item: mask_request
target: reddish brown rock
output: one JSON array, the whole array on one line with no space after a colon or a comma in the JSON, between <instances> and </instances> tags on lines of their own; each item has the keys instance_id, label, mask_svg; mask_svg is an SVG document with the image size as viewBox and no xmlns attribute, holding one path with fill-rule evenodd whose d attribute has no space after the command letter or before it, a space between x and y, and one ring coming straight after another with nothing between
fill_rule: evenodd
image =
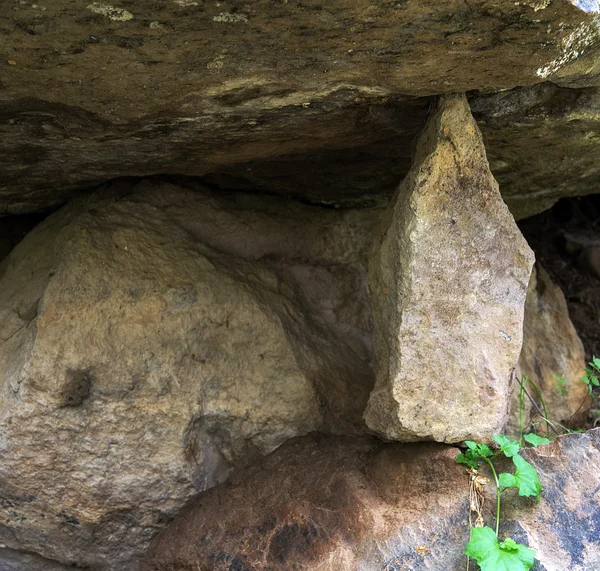
<instances>
[{"instance_id":1,"label":"reddish brown rock","mask_svg":"<svg viewBox=\"0 0 600 571\"><path fill-rule=\"evenodd\" d=\"M289 442L259 464L236 476L229 482L197 498L155 541L141 567L143 571L231 570L244 571L288 571L313 570L326 571L371 570L454 569L465 563L463 548L468 536L468 475L455 463L456 449L437 445L386 445L374 439L327 438L316 434Z\"/></svg>"},{"instance_id":2,"label":"reddish brown rock","mask_svg":"<svg viewBox=\"0 0 600 571\"><path fill-rule=\"evenodd\" d=\"M440 445L387 445L375 440L326 437L311 435L293 440L229 482L196 497L154 541L141 566L141 571L347 571L351 570L370 571L463 571L467 563L462 551L468 539L468 477L463 468L455 463L456 449ZM539 568L548 571L591 571L599 568L600 550L597 537L600 520L600 430L562 437L549 445L522 454L537 467L544 488L540 504L531 498L520 498L511 492L504 495L500 536L509 536L536 549ZM495 491L492 485L486 486L485 523L494 527ZM491 477L484 468L479 475Z\"/></svg>"}]
</instances>

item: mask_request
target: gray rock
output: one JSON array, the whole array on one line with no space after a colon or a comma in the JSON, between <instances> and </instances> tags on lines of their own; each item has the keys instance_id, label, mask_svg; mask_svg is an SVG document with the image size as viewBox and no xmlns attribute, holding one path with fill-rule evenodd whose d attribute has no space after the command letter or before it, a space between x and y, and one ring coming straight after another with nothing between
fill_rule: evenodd
<instances>
[{"instance_id":1,"label":"gray rock","mask_svg":"<svg viewBox=\"0 0 600 571\"><path fill-rule=\"evenodd\" d=\"M540 504L530 498L520 498L514 489L503 493L501 537L510 536L536 550L537 568L544 571L593 571L600 568L600 546L598 539L600 524L600 472L597 468L600 462L600 428L583 433L560 437L548 445L523 452L523 456L536 467L543 488ZM486 490L486 522L492 522L494 507L492 483ZM491 473L482 471L491 482Z\"/></svg>"},{"instance_id":2,"label":"gray rock","mask_svg":"<svg viewBox=\"0 0 600 571\"><path fill-rule=\"evenodd\" d=\"M45 559L34 554L20 552L5 548L0 548L0 570L5 571L88 571L80 567L67 566Z\"/></svg>"},{"instance_id":3,"label":"gray rock","mask_svg":"<svg viewBox=\"0 0 600 571\"><path fill-rule=\"evenodd\" d=\"M521 350L523 307L534 257L499 194L498 186L489 169L482 140L465 96L444 96L419 140L414 166L400 187L374 242L370 263L377 382L365 414L368 427L386 438L405 441L429 439L444 442L457 442L465 439L487 441L504 427L507 418L512 376Z\"/></svg>"},{"instance_id":4,"label":"gray rock","mask_svg":"<svg viewBox=\"0 0 600 571\"><path fill-rule=\"evenodd\" d=\"M213 197L204 190L144 183L133 188L108 189L70 204L43 222L0 264L0 391L0 520L7 530L6 544L11 548L36 553L60 562L123 571L133 567L150 539L192 494L205 490L288 439L315 430L354 434L363 432L362 414L373 382L369 361L368 308L347 299L346 291L366 290L366 250L374 213L331 210L250 197Z\"/></svg>"}]
</instances>

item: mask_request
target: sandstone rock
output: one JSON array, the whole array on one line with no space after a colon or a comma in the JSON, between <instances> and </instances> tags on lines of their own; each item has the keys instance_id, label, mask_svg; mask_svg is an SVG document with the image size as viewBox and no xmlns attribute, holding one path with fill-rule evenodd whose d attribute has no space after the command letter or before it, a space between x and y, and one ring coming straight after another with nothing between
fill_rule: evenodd
<instances>
[{"instance_id":1,"label":"sandstone rock","mask_svg":"<svg viewBox=\"0 0 600 571\"><path fill-rule=\"evenodd\" d=\"M236 570L241 571L346 571L350 569L401 571L462 571L467 564L463 551L468 539L469 477L454 460L458 450L434 444L416 445L383 444L374 440L324 437L311 435L291 441L227 483L196 497L152 543L140 571ZM597 541L600 475L597 468L600 457L600 430L561 438L552 444L523 453L538 469L544 488L540 505L530 498L517 498L509 492L503 496L501 538L509 535L537 550L538 567L547 571L590 571L597 568L600 554ZM495 491L491 485L485 488L485 523L494 526ZM482 467L480 476L491 476Z\"/></svg>"},{"instance_id":2,"label":"sandstone rock","mask_svg":"<svg viewBox=\"0 0 600 571\"><path fill-rule=\"evenodd\" d=\"M376 569L399 570L435 569L447 571L464 567L463 549L468 537L468 475L453 461L458 450L437 445L386 445L374 439L337 439L311 435L287 443L275 453L221 486L197 497L154 542L141 566L141 571L227 570L346 571L353 569Z\"/></svg>"},{"instance_id":3,"label":"sandstone rock","mask_svg":"<svg viewBox=\"0 0 600 571\"><path fill-rule=\"evenodd\" d=\"M533 260L533 255L500 196L497 184L490 173L482 140L464 96L444 97L420 138L414 167L400 187L375 239L370 264L377 382L364 417L369 427L386 438L404 441L430 439L445 442L457 442L465 439L488 440L503 428L507 418L512 376L521 349L523 307Z\"/></svg>"},{"instance_id":4,"label":"sandstone rock","mask_svg":"<svg viewBox=\"0 0 600 571\"><path fill-rule=\"evenodd\" d=\"M35 228L0 266L0 391L0 521L6 546L69 564L121 571L132 569L150 539L191 495L223 480L233 470L272 450L291 437L317 430L355 434L363 431L362 415L372 384L364 329L369 327L368 310L346 299L345 290L366 290L366 251L374 214L323 209L249 197L223 196L215 200L204 190L145 183L133 188L107 189L68 205Z\"/></svg>"},{"instance_id":5,"label":"sandstone rock","mask_svg":"<svg viewBox=\"0 0 600 571\"><path fill-rule=\"evenodd\" d=\"M585 419L590 401L586 401L587 387L581 380L585 372L585 357L584 348L570 319L565 298L559 287L553 283L549 275L540 265L536 264L531 279L525 305L523 344L516 376L522 379L525 375L535 384L541 393L550 420L565 424L576 424ZM539 410L534 407L530 399L526 397L524 403L524 424L528 424L531 416L538 416L542 406L537 390L526 382L526 390L538 405ZM515 383L508 431L512 434L519 434L519 401L520 385ZM545 422L538 425L538 431L546 429Z\"/></svg>"},{"instance_id":6,"label":"sandstone rock","mask_svg":"<svg viewBox=\"0 0 600 571\"><path fill-rule=\"evenodd\" d=\"M118 177L170 173L185 175L225 174L252 161L271 161L274 157L305 155L307 160L326 151L339 156L353 149L358 160L373 141L383 145L400 130L402 155L409 157L409 142L423 120L428 101L411 99L442 93L478 90L489 92L548 81L582 89L596 85L599 69L597 11L566 0L509 2L505 0L394 1L294 0L287 2L254 1L235 8L189 0L126 3L114 12L92 8L98 3L78 4L65 0L43 4L14 2L0 18L0 48L4 55L0 97L0 213L32 210L57 203L82 187ZM307 186L296 184L300 193L320 196L322 200L363 199L381 187L378 175L391 172L387 167L375 171L364 162L360 177L347 175L348 194L332 197L328 186L336 177ZM555 172L556 164L543 165L543 153L538 153L539 179L548 179L563 192L574 192ZM574 133L585 133L572 124L569 140L583 146ZM591 153L580 160L595 171ZM506 142L510 124L497 136ZM372 178L365 197L363 176ZM394 152L400 145L389 143L385 153ZM538 146L533 136L523 150ZM535 123L541 132L548 121ZM562 136L558 128L547 135ZM554 137L543 142L557 145Z\"/></svg>"}]
</instances>

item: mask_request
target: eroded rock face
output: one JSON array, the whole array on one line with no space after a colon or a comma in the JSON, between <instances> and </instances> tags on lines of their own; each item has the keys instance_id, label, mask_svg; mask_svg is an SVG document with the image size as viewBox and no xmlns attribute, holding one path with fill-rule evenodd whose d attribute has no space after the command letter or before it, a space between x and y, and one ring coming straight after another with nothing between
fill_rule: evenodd
<instances>
[{"instance_id":1,"label":"eroded rock face","mask_svg":"<svg viewBox=\"0 0 600 571\"><path fill-rule=\"evenodd\" d=\"M0 21L3 75L0 84L0 213L28 211L60 202L82 187L118 177L168 173L186 175L247 173L247 163L271 161L278 157L303 155L305 162L327 152L350 168L375 144L385 146L385 153L372 153L375 160L400 148L403 159L409 157L410 140L423 124L428 101L411 98L479 89L488 92L549 81L582 89L598 84L598 10L566 0L525 0L517 3L504 0L395 1L295 0L284 2L258 0L239 6L191 1L100 3L77 4L64 0L45 4L10 2ZM325 201L364 201L382 188L379 173L390 173L389 165L373 177L374 167L366 165L331 193L339 175L324 181L315 176L309 186L296 185L295 192ZM544 178L563 192L574 192L542 157L538 179ZM499 152L511 128L510 123L497 135ZM538 145L534 136L521 146L524 150ZM542 131L547 122L540 119L535 125ZM579 145L575 124L571 140ZM595 170L592 158L581 162ZM353 160L343 160L349 150L354 152ZM392 169L402 164L393 157ZM519 191L530 192L524 183Z\"/></svg>"},{"instance_id":2,"label":"eroded rock face","mask_svg":"<svg viewBox=\"0 0 600 571\"><path fill-rule=\"evenodd\" d=\"M484 441L503 428L507 418L512 376L521 350L523 307L534 257L499 194L498 186L489 170L482 139L464 96L443 97L420 138L413 168L401 185L374 242L370 263L377 383L365 414L368 427L388 439L407 441L429 439L445 442L456 442L466 439Z\"/></svg>"},{"instance_id":3,"label":"eroded rock face","mask_svg":"<svg viewBox=\"0 0 600 571\"><path fill-rule=\"evenodd\" d=\"M0 510L2 541L11 548L36 553L63 563L123 571L132 568L149 540L191 495L223 480L233 470L272 450L288 439L315 430L356 434L362 432L362 415L372 384L365 331L369 328L368 308L347 299L346 291L366 290L365 252L374 214L328 210L250 197L213 197L205 191L145 183L134 188L108 189L70 204L37 227L0 266L0 391Z\"/></svg>"},{"instance_id":4,"label":"eroded rock face","mask_svg":"<svg viewBox=\"0 0 600 571\"><path fill-rule=\"evenodd\" d=\"M469 475L455 461L457 449L435 444L417 445L384 444L376 440L323 437L312 435L292 441L227 483L200 495L155 539L141 567L141 571L194 571L199 568L214 570L326 571L369 570L412 571L416 570L455 571L465 570L464 546L468 540ZM600 554L597 541L597 524L600 506L597 490L600 485L600 430L563 437L552 444L522 453L538 470L544 487L540 504L531 498L520 498L509 492L503 495L501 537L509 536L536 549L540 568L549 571L589 571L597 568ZM494 527L495 491L491 485L485 488L485 523ZM493 480L483 467L479 474Z\"/></svg>"},{"instance_id":5,"label":"eroded rock face","mask_svg":"<svg viewBox=\"0 0 600 571\"><path fill-rule=\"evenodd\" d=\"M553 283L549 275L540 265L536 263L531 279L525 305L523 343L517 374L519 378L528 377L538 389L525 381L525 387L530 396L539 405L537 410L527 396L524 401L523 421L526 427L532 417L539 417L543 407L537 389L541 392L549 420L564 424L576 425L586 418L589 407L588 388L581 380L585 373L585 354L583 345L570 319L565 298L559 287ZM508 431L513 434L519 434L519 401L520 385L515 383ZM540 423L538 430L545 429L545 423Z\"/></svg>"}]
</instances>

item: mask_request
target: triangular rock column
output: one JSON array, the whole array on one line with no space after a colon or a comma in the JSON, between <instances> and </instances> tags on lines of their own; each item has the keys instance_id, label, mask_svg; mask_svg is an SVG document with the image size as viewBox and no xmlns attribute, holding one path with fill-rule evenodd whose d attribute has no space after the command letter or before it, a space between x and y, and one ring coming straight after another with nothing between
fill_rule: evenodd
<instances>
[{"instance_id":1,"label":"triangular rock column","mask_svg":"<svg viewBox=\"0 0 600 571\"><path fill-rule=\"evenodd\" d=\"M388 439L406 441L431 439L443 442L456 442L466 439L489 441L493 433L501 431L506 423L512 378L521 351L524 304L534 257L503 201L489 167L482 138L464 95L443 96L419 140L414 165L398 191L375 239L370 261L370 282L374 323L374 344L377 381L365 414L366 423L376 433Z\"/></svg>"}]
</instances>

